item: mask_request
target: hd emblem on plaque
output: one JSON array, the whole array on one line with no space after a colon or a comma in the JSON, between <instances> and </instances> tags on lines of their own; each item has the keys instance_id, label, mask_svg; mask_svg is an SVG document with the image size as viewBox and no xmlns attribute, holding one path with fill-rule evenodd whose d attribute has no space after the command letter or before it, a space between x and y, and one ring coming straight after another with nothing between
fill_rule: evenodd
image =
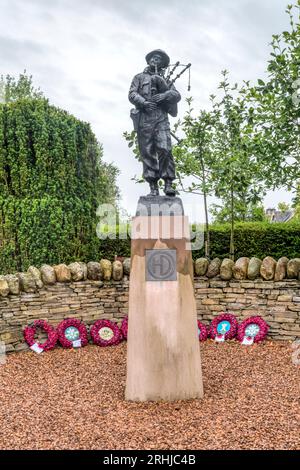
<instances>
[{"instance_id":1,"label":"hd emblem on plaque","mask_svg":"<svg viewBox=\"0 0 300 470\"><path fill-rule=\"evenodd\" d=\"M156 249L154 250L146 250L146 281L172 281L177 280L176 259L176 249Z\"/></svg>"}]
</instances>

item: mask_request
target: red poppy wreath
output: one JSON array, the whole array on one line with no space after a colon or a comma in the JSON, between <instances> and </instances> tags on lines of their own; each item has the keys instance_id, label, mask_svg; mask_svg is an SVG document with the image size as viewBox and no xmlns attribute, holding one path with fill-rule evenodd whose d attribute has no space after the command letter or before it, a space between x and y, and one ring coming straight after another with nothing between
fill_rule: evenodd
<instances>
[{"instance_id":1,"label":"red poppy wreath","mask_svg":"<svg viewBox=\"0 0 300 470\"><path fill-rule=\"evenodd\" d=\"M69 318L62 321L57 327L58 338L61 345L65 348L70 348L74 347L76 348L85 346L88 342L88 336L86 326L78 319L73 318Z\"/></svg>"},{"instance_id":2,"label":"red poppy wreath","mask_svg":"<svg viewBox=\"0 0 300 470\"><path fill-rule=\"evenodd\" d=\"M128 328L128 317L125 317L122 322L121 325L121 330L123 338L127 340Z\"/></svg>"},{"instance_id":3,"label":"red poppy wreath","mask_svg":"<svg viewBox=\"0 0 300 470\"><path fill-rule=\"evenodd\" d=\"M238 327L237 338L241 343L245 345L249 345L260 342L264 340L268 332L269 327L267 323L266 323L264 319L258 316L252 316L242 321Z\"/></svg>"},{"instance_id":4,"label":"red poppy wreath","mask_svg":"<svg viewBox=\"0 0 300 470\"><path fill-rule=\"evenodd\" d=\"M219 315L211 322L210 329L209 333L211 338L215 339L217 341L222 341L232 339L236 336L238 324L236 317L232 314L224 313Z\"/></svg>"},{"instance_id":5,"label":"red poppy wreath","mask_svg":"<svg viewBox=\"0 0 300 470\"><path fill-rule=\"evenodd\" d=\"M198 337L200 342L205 341L207 339L208 335L208 331L207 326L203 324L199 319L198 321Z\"/></svg>"},{"instance_id":6,"label":"red poppy wreath","mask_svg":"<svg viewBox=\"0 0 300 470\"><path fill-rule=\"evenodd\" d=\"M30 325L25 327L23 334L24 334L24 338L27 343L31 349L37 353L40 353L44 351L48 351L54 348L58 340L58 336L57 332L53 326L52 326L44 320L36 320ZM42 343L36 341L35 336L37 328L41 329L47 333L47 340Z\"/></svg>"},{"instance_id":7,"label":"red poppy wreath","mask_svg":"<svg viewBox=\"0 0 300 470\"><path fill-rule=\"evenodd\" d=\"M122 334L120 329L116 323L109 320L98 320L91 326L90 332L93 343L101 347L115 345L122 341Z\"/></svg>"}]
</instances>

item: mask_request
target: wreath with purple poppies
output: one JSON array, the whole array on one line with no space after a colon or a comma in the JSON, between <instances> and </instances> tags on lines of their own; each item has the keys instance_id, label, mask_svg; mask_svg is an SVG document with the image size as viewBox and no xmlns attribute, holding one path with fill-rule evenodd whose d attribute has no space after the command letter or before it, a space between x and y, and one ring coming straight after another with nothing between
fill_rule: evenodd
<instances>
[{"instance_id":1,"label":"wreath with purple poppies","mask_svg":"<svg viewBox=\"0 0 300 470\"><path fill-rule=\"evenodd\" d=\"M107 346L116 345L122 341L122 334L121 330L116 323L109 320L97 320L92 326L90 330L91 337L94 344L103 347Z\"/></svg>"},{"instance_id":2,"label":"wreath with purple poppies","mask_svg":"<svg viewBox=\"0 0 300 470\"><path fill-rule=\"evenodd\" d=\"M259 316L251 316L240 323L238 327L237 336L237 341L243 342L245 337L250 342L253 337L253 342L256 343L263 341L267 335L269 328L268 324L266 323L264 319Z\"/></svg>"},{"instance_id":3,"label":"wreath with purple poppies","mask_svg":"<svg viewBox=\"0 0 300 470\"><path fill-rule=\"evenodd\" d=\"M223 313L219 315L211 322L209 333L210 337L214 339L217 337L221 337L222 335L218 328L219 324L225 322L223 323L228 323L230 324L230 328L225 332L224 333L224 339L227 340L232 339L236 336L238 327L238 322L236 318L233 314L225 313Z\"/></svg>"},{"instance_id":4,"label":"wreath with purple poppies","mask_svg":"<svg viewBox=\"0 0 300 470\"><path fill-rule=\"evenodd\" d=\"M58 337L60 343L64 348L81 347L87 345L88 341L88 335L86 327L79 319L73 318L68 318L59 323L57 327L57 331Z\"/></svg>"},{"instance_id":5,"label":"wreath with purple poppies","mask_svg":"<svg viewBox=\"0 0 300 470\"><path fill-rule=\"evenodd\" d=\"M44 320L36 320L30 325L26 326L23 332L25 341L29 346L34 351L39 353L43 351L48 351L54 348L56 344L58 339L58 335L56 329ZM41 343L36 341L35 336L37 328L41 329L47 333L47 338L45 342Z\"/></svg>"},{"instance_id":6,"label":"wreath with purple poppies","mask_svg":"<svg viewBox=\"0 0 300 470\"><path fill-rule=\"evenodd\" d=\"M207 339L208 335L208 330L207 326L203 324L200 320L197 321L198 327L198 337L200 342L205 341Z\"/></svg>"},{"instance_id":7,"label":"wreath with purple poppies","mask_svg":"<svg viewBox=\"0 0 300 470\"><path fill-rule=\"evenodd\" d=\"M121 326L121 330L123 338L127 340L128 328L128 317L126 316L122 321Z\"/></svg>"}]
</instances>

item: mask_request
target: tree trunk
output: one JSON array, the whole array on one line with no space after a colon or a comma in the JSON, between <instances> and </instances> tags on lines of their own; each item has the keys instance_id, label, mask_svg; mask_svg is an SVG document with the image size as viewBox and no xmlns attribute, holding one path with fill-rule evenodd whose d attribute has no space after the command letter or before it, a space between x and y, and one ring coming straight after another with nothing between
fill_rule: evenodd
<instances>
[{"instance_id":1,"label":"tree trunk","mask_svg":"<svg viewBox=\"0 0 300 470\"><path fill-rule=\"evenodd\" d=\"M205 211L205 257L210 260L210 235L209 226L208 213L207 198L206 181L204 163L201 155L201 151L199 152L200 156L200 162L202 174L203 190L204 207Z\"/></svg>"},{"instance_id":2,"label":"tree trunk","mask_svg":"<svg viewBox=\"0 0 300 470\"><path fill-rule=\"evenodd\" d=\"M234 259L234 199L233 188L231 185L231 222L230 241L230 257L233 261Z\"/></svg>"}]
</instances>

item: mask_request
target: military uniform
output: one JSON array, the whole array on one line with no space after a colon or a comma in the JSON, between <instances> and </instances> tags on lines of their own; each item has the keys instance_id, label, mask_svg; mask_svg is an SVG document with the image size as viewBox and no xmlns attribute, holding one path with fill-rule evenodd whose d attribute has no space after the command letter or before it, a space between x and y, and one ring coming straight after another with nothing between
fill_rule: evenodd
<instances>
[{"instance_id":1,"label":"military uniform","mask_svg":"<svg viewBox=\"0 0 300 470\"><path fill-rule=\"evenodd\" d=\"M173 116L177 116L177 103L181 98L179 92L175 89L174 85L168 86L164 78L152 72L151 68L147 67L143 72L136 75L133 79L129 92L129 101L135 105L136 109L131 111L137 133L139 148L143 164L143 176L146 181L150 183L156 182L161 178L170 183L175 179L175 167L172 153L170 127L168 113ZM165 99L161 102L157 104L157 109L151 110L144 109L143 105L145 101L151 101L151 98L158 93L165 93Z\"/></svg>"}]
</instances>

